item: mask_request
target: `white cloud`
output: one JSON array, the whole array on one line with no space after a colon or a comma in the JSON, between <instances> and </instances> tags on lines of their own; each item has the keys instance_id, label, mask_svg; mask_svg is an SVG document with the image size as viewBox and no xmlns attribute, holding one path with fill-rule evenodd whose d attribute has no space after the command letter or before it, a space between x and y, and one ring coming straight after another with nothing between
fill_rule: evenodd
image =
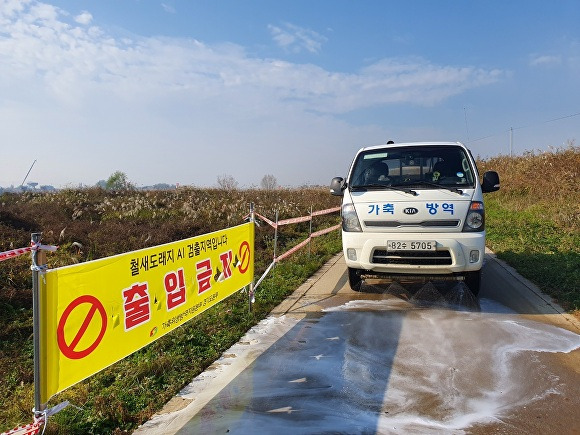
<instances>
[{"instance_id":1,"label":"white cloud","mask_svg":"<svg viewBox=\"0 0 580 435\"><path fill-rule=\"evenodd\" d=\"M254 102L253 111L269 113L273 106L293 106L300 110L315 110L321 113L344 113L362 108L395 103L434 104L467 89L493 83L502 77L501 71L474 68L436 65L420 58L383 60L368 66L357 73L348 74L330 71L314 65L294 64L277 60L248 57L242 48L232 44L209 46L195 40L147 38L118 40L95 27L86 28L68 24L59 9L32 2L16 20L3 14L5 36L0 42L0 54L6 61L0 65L3 92L16 98L18 93L31 86L65 104L81 106L96 91L126 101L152 101L188 95L188 106L210 99L226 103L230 107L244 106L249 100ZM280 40L291 38L286 34L280 34Z\"/></svg>"},{"instance_id":2,"label":"white cloud","mask_svg":"<svg viewBox=\"0 0 580 435\"><path fill-rule=\"evenodd\" d=\"M530 66L558 66L562 64L562 60L561 56L549 55L532 55L530 59Z\"/></svg>"},{"instance_id":3,"label":"white cloud","mask_svg":"<svg viewBox=\"0 0 580 435\"><path fill-rule=\"evenodd\" d=\"M86 11L83 11L82 13L75 17L75 21L80 24L85 25L87 25L91 23L93 18L92 14Z\"/></svg>"},{"instance_id":4,"label":"white cloud","mask_svg":"<svg viewBox=\"0 0 580 435\"><path fill-rule=\"evenodd\" d=\"M171 5L166 3L161 3L162 8L167 12L173 14L177 13L176 12L176 9Z\"/></svg>"},{"instance_id":5,"label":"white cloud","mask_svg":"<svg viewBox=\"0 0 580 435\"><path fill-rule=\"evenodd\" d=\"M67 181L93 183L120 168L136 183L173 182L211 184L216 174L231 173L243 184L251 184L252 174L243 168L258 165L255 183L266 173L274 173L282 184L321 181L298 179L292 164L312 174L324 174L324 182L337 172L333 162L316 144L360 144L370 137L390 137L376 126L355 127L336 116L365 108L403 103L433 105L461 92L501 80L503 72L472 67L437 65L421 58L385 59L349 74L327 70L312 64L295 64L281 60L250 57L242 47L234 44L208 45L192 39L162 38L120 39L96 26L87 11L73 19L60 9L34 1L25 2L0 0L0 113L10 126L2 131L3 142L17 144L10 161L28 161L32 148L39 151L36 174L48 167L42 184L65 185ZM289 25L276 36L282 45L318 52L324 40L320 35ZM352 151L344 145L332 158L347 162ZM0 185L10 185L17 177L0 179ZM304 162L304 154L312 155L312 162ZM267 160L273 166L261 168Z\"/></svg>"},{"instance_id":6,"label":"white cloud","mask_svg":"<svg viewBox=\"0 0 580 435\"><path fill-rule=\"evenodd\" d=\"M285 49L296 53L305 50L311 53L316 54L320 52L323 44L327 41L327 38L314 31L297 26L289 23L285 23L283 28L277 26L271 25L268 26L273 38L279 46Z\"/></svg>"},{"instance_id":7,"label":"white cloud","mask_svg":"<svg viewBox=\"0 0 580 435\"><path fill-rule=\"evenodd\" d=\"M567 71L573 74L577 74L580 70L580 40L571 38L563 38L553 43L556 46L551 50L553 54L543 54L533 53L529 55L529 65L533 67L542 68L559 68L563 71Z\"/></svg>"}]
</instances>

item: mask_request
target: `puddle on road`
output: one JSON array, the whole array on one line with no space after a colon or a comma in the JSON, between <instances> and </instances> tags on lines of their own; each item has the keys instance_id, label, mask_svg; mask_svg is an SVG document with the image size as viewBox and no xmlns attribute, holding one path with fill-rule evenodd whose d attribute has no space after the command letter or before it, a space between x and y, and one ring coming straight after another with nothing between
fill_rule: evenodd
<instances>
[{"instance_id":1,"label":"puddle on road","mask_svg":"<svg viewBox=\"0 0 580 435\"><path fill-rule=\"evenodd\" d=\"M514 408L528 404L552 395L561 395L565 386L560 378L549 371L538 356L542 353L568 353L580 348L580 335L554 326L519 318L515 313L494 301L481 299L481 312L464 312L435 308L409 310L404 318L396 354L377 427L378 433L395 433L399 432L428 433L436 432L459 433L475 424L494 422ZM328 311L354 310L358 311L366 309L390 311L402 309L400 301L386 300L382 301L354 301Z\"/></svg>"}]
</instances>

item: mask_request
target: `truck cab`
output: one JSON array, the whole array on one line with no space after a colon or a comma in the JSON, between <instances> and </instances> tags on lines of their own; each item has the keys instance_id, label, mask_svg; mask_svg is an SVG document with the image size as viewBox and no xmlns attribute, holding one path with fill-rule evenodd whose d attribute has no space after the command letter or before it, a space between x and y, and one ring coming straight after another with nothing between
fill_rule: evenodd
<instances>
[{"instance_id":1,"label":"truck cab","mask_svg":"<svg viewBox=\"0 0 580 435\"><path fill-rule=\"evenodd\" d=\"M422 142L379 145L362 148L356 153L346 178L336 177L331 181L330 193L343 197L341 214L343 251L351 288L358 291L365 277L440 278L463 280L476 296L479 292L485 245L485 219L483 193L499 190L499 175L493 171L486 172L481 181L472 153L460 142Z\"/></svg>"}]
</instances>

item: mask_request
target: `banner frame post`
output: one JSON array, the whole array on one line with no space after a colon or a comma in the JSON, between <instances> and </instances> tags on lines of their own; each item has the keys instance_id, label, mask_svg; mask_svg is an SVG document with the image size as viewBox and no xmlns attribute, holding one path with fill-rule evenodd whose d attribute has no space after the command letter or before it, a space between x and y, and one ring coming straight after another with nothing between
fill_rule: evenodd
<instances>
[{"instance_id":1,"label":"banner frame post","mask_svg":"<svg viewBox=\"0 0 580 435\"><path fill-rule=\"evenodd\" d=\"M250 315L253 311L254 293L254 280L252 276L252 280L249 285L248 299L249 307L249 311ZM250 202L250 223L255 226L255 221L254 204L253 202ZM255 253L255 248L254 251Z\"/></svg>"},{"instance_id":2,"label":"banner frame post","mask_svg":"<svg viewBox=\"0 0 580 435\"><path fill-rule=\"evenodd\" d=\"M309 246L308 256L310 257L311 255L311 243L312 229L313 211L313 207L311 204L310 211L309 232L309 239L310 241L308 246Z\"/></svg>"},{"instance_id":3,"label":"banner frame post","mask_svg":"<svg viewBox=\"0 0 580 435\"><path fill-rule=\"evenodd\" d=\"M279 214L278 210L276 210L275 217L275 226L274 231L275 229L274 239L273 254L273 258L274 264L276 261L277 241L278 239L278 226Z\"/></svg>"},{"instance_id":4,"label":"banner frame post","mask_svg":"<svg viewBox=\"0 0 580 435\"><path fill-rule=\"evenodd\" d=\"M273 257L273 262L274 266L272 269L272 277L273 275L274 277L275 273L276 264L278 260L276 256L277 252L278 229L279 214L279 210L276 210L275 217L275 224L274 229L275 231L274 236Z\"/></svg>"},{"instance_id":5,"label":"banner frame post","mask_svg":"<svg viewBox=\"0 0 580 435\"><path fill-rule=\"evenodd\" d=\"M33 287L32 291L33 299L33 347L34 351L33 355L34 361L34 407L33 411L35 419L41 418L46 410L46 404L41 404L41 390L40 365L40 288L39 281L41 272L46 266L46 256L44 252L37 247L41 244L42 232L31 233L31 244L33 248L31 257L32 261L31 269L32 271L32 283Z\"/></svg>"}]
</instances>

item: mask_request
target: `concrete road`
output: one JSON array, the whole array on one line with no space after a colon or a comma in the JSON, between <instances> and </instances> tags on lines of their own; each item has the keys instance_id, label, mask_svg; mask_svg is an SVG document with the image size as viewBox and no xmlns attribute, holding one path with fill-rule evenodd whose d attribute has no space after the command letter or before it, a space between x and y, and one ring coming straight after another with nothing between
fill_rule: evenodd
<instances>
[{"instance_id":1,"label":"concrete road","mask_svg":"<svg viewBox=\"0 0 580 435\"><path fill-rule=\"evenodd\" d=\"M361 292L353 292L348 286L345 266L341 255L337 256L274 310L271 316L252 329L208 370L199 376L136 433L158 434L229 433L506 433L580 433L580 324L523 278L488 252L480 297L477 301L461 285L438 283L400 286L382 281L366 282Z\"/></svg>"}]
</instances>

